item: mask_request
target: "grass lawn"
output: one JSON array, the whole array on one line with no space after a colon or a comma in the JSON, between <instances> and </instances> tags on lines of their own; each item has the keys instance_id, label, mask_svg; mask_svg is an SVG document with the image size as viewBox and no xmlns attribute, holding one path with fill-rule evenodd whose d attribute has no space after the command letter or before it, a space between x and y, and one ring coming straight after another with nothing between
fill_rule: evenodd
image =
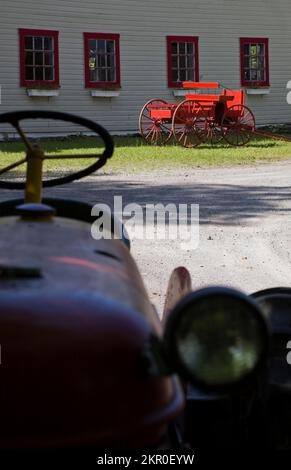
<instances>
[{"instance_id":1,"label":"grass lawn","mask_svg":"<svg viewBox=\"0 0 291 470\"><path fill-rule=\"evenodd\" d=\"M140 137L115 137L115 153L106 167L106 172L131 171L129 172L148 171L164 168L173 169L177 167L182 168L216 166L249 165L260 162L271 162L291 158L291 142L277 141L259 138L252 140L247 146L240 148L230 147L222 143L214 146L204 144L194 149L186 149L173 143L162 147L148 146ZM49 153L64 155L70 153L74 154L91 153L98 147L102 146L99 140L91 137L73 137L65 139L40 140L41 146ZM19 159L24 155L22 142L0 142L0 164L1 168ZM87 166L93 162L91 159L78 159L72 160L66 160L50 161L46 163L46 170L53 172L58 172ZM19 167L16 171L21 172L24 167Z\"/></svg>"}]
</instances>

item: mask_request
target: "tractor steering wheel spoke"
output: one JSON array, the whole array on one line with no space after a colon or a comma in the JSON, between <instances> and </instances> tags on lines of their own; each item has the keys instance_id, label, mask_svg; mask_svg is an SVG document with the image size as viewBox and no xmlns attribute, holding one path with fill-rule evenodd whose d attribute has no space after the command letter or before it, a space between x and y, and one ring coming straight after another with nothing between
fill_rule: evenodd
<instances>
[{"instance_id":1,"label":"tractor steering wheel spoke","mask_svg":"<svg viewBox=\"0 0 291 470\"><path fill-rule=\"evenodd\" d=\"M16 129L18 134L21 138L27 150L27 152L31 153L33 150L33 145L29 140L26 135L26 134L20 126L19 123L19 121L17 121L17 122L13 124L11 121L11 123L15 129Z\"/></svg>"},{"instance_id":2,"label":"tractor steering wheel spoke","mask_svg":"<svg viewBox=\"0 0 291 470\"><path fill-rule=\"evenodd\" d=\"M27 153L32 151L33 147L33 146L20 126L18 121L12 122L11 120L11 125L15 128L18 134L25 145L26 149L27 149ZM6 166L6 167L0 169L0 175L4 174L18 167L27 162L27 154L23 159L19 160L16 162Z\"/></svg>"},{"instance_id":3,"label":"tractor steering wheel spoke","mask_svg":"<svg viewBox=\"0 0 291 470\"><path fill-rule=\"evenodd\" d=\"M25 158L16 162L1 169L0 170L0 175L1 175L12 170L13 169L27 162L27 157L25 157Z\"/></svg>"}]
</instances>

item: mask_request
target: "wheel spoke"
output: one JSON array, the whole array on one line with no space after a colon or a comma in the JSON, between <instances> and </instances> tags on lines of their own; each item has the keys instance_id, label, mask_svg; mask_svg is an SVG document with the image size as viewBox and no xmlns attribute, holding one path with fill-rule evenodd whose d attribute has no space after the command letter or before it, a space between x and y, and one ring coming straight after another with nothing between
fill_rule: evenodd
<instances>
[{"instance_id":1,"label":"wheel spoke","mask_svg":"<svg viewBox=\"0 0 291 470\"><path fill-rule=\"evenodd\" d=\"M152 125L150 125L146 127L145 126L144 131L145 133L152 128Z\"/></svg>"},{"instance_id":2,"label":"wheel spoke","mask_svg":"<svg viewBox=\"0 0 291 470\"><path fill-rule=\"evenodd\" d=\"M185 134L185 130L184 133L183 131L179 139L178 140L179 144L181 142L186 133Z\"/></svg>"},{"instance_id":3,"label":"wheel spoke","mask_svg":"<svg viewBox=\"0 0 291 470\"><path fill-rule=\"evenodd\" d=\"M153 132L154 131L154 127L152 127L150 131L145 137L146 141L148 139Z\"/></svg>"},{"instance_id":4,"label":"wheel spoke","mask_svg":"<svg viewBox=\"0 0 291 470\"><path fill-rule=\"evenodd\" d=\"M28 152L32 153L33 151L33 146L27 137L25 133L21 127L20 128L19 122L12 124L15 129L16 129L18 133L25 145L28 151Z\"/></svg>"},{"instance_id":5,"label":"wheel spoke","mask_svg":"<svg viewBox=\"0 0 291 470\"><path fill-rule=\"evenodd\" d=\"M149 115L145 115L143 112L142 116L146 119L152 122L154 122L154 118L153 120Z\"/></svg>"},{"instance_id":6,"label":"wheel spoke","mask_svg":"<svg viewBox=\"0 0 291 470\"><path fill-rule=\"evenodd\" d=\"M1 175L21 165L27 161L27 157L26 157L21 160L5 167L0 170L0 175Z\"/></svg>"},{"instance_id":7,"label":"wheel spoke","mask_svg":"<svg viewBox=\"0 0 291 470\"><path fill-rule=\"evenodd\" d=\"M167 128L165 124L161 123L160 122L160 127L162 127L166 132L170 132L170 129L168 127Z\"/></svg>"},{"instance_id":8,"label":"wheel spoke","mask_svg":"<svg viewBox=\"0 0 291 470\"><path fill-rule=\"evenodd\" d=\"M243 120L243 122L247 123L252 121L252 117L250 115L248 119L246 119L246 116Z\"/></svg>"}]
</instances>

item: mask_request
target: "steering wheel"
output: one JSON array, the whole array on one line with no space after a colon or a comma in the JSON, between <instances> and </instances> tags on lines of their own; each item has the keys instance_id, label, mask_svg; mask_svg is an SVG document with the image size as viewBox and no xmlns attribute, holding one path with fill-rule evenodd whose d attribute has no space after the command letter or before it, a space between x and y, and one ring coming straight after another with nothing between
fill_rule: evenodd
<instances>
[{"instance_id":1,"label":"steering wheel","mask_svg":"<svg viewBox=\"0 0 291 470\"><path fill-rule=\"evenodd\" d=\"M50 187L71 182L84 177L96 171L106 164L107 159L112 156L114 148L113 140L109 133L100 125L88 119L71 114L51 111L23 111L0 114L0 124L5 123L9 123L14 127L21 138L27 150L27 155L22 159L0 170L1 175L27 162L29 157L37 157L43 160L79 158L91 158L97 159L93 164L81 170L66 176L43 181L43 187ZM21 127L19 122L28 119L51 119L68 122L80 125L89 129L101 137L104 143L105 148L103 152L94 154L46 155L40 147L33 145ZM20 190L25 188L26 182L13 182L0 180L0 188Z\"/></svg>"}]
</instances>

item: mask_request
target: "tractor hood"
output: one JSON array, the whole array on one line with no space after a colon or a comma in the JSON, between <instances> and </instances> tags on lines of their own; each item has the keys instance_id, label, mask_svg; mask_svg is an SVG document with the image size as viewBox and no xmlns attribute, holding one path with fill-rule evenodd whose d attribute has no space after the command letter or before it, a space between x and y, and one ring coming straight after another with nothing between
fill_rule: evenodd
<instances>
[{"instance_id":1,"label":"tractor hood","mask_svg":"<svg viewBox=\"0 0 291 470\"><path fill-rule=\"evenodd\" d=\"M112 300L108 300L98 294L78 293L71 294L59 291L51 295L33 293L21 293L16 297L7 293L0 296L0 338L2 363L0 367L1 387L0 403L1 417L0 446L5 447L54 447L91 445L109 448L122 445L128 447L154 444L162 435L166 424L177 412L182 405L182 398L174 380L164 377L150 377L143 363L143 351L151 333L151 327L142 315Z\"/></svg>"}]
</instances>

